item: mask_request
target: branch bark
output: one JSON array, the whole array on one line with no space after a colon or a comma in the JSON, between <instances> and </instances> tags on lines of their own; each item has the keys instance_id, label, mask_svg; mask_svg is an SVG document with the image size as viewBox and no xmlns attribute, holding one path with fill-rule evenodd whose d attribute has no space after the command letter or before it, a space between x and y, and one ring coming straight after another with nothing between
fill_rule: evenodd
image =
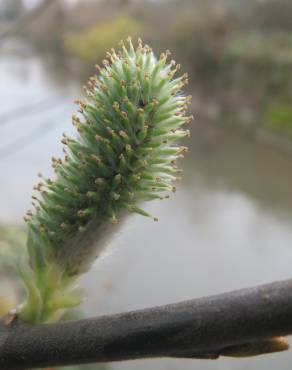
<instances>
[{"instance_id":1,"label":"branch bark","mask_svg":"<svg viewBox=\"0 0 292 370\"><path fill-rule=\"evenodd\" d=\"M15 370L74 364L115 361L155 357L197 357L215 358L222 354L232 353L234 348L246 348L248 344L269 342L268 338L292 334L292 279L284 281L194 300L120 314L70 322L32 326L16 320L9 325L3 321L0 325L0 368L4 370Z\"/></svg>"}]
</instances>

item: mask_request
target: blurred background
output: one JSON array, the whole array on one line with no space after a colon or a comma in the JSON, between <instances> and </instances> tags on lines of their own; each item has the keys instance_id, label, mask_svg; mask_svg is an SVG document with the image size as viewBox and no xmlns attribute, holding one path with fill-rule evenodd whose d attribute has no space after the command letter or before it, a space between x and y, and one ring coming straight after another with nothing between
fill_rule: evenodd
<instances>
[{"instance_id":1,"label":"blurred background","mask_svg":"<svg viewBox=\"0 0 292 370\"><path fill-rule=\"evenodd\" d=\"M291 277L292 239L292 2L288 0L147 0L0 0L0 263L0 313L6 312L23 293L10 264L13 253L24 253L25 235L23 216L30 205L30 197L39 171L50 175L50 158L61 154L61 132L72 133L71 116L76 109L72 102L82 95L82 86L94 70L94 65L102 60L107 49L117 46L119 40L131 35L135 40L139 35L158 53L167 49L172 50L172 56L189 74L188 92L193 95L192 112L195 116L191 138L187 141L190 151L181 164L184 169L184 178L172 200L145 205L161 221L154 223L140 216L129 218L127 225L112 240L106 254L82 280L87 298L83 306L83 316L113 313L188 299ZM285 353L244 360L223 359L211 361L165 359L129 362L90 367L94 369L131 370L197 370L291 369L292 351ZM73 367L79 370L89 367Z\"/></svg>"}]
</instances>

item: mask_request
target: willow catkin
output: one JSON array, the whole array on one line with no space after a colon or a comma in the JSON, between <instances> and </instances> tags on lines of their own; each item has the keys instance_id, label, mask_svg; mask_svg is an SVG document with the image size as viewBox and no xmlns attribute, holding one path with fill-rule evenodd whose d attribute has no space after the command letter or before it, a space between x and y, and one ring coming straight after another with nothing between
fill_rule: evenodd
<instances>
[{"instance_id":1,"label":"willow catkin","mask_svg":"<svg viewBox=\"0 0 292 370\"><path fill-rule=\"evenodd\" d=\"M103 248L106 236L116 228L115 224L128 212L132 212L151 217L146 211L139 207L140 202L167 197L167 192L175 190L174 182L179 179L180 173L175 161L182 156L187 149L175 143L180 139L189 135L189 131L182 128L184 124L190 122L192 117L184 116L190 99L182 93L182 88L187 82L187 76L174 77L180 66L173 61L167 62L168 53L162 54L158 60L149 46L143 46L140 40L136 49L133 46L129 38L127 44L121 43L120 51L111 50L107 55L102 68L98 67L98 74L91 77L86 88L86 101L78 101L79 114L73 116L73 123L78 133L75 139L64 135L62 141L65 146L65 159L52 158L53 166L56 173L56 180L43 179L36 187L40 194L34 198L36 212L28 212L26 219L28 226L28 247L31 271L22 271L23 278L28 286L29 297L21 312L23 319L30 321L45 321L51 319L59 309L76 304L78 300L71 290L72 283L78 275L86 271Z\"/></svg>"}]
</instances>

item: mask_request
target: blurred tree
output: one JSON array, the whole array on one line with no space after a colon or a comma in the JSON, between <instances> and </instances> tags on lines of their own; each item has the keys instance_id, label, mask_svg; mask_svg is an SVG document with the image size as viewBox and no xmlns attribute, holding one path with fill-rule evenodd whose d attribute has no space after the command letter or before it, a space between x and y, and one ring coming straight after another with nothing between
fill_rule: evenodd
<instances>
[{"instance_id":1,"label":"blurred tree","mask_svg":"<svg viewBox=\"0 0 292 370\"><path fill-rule=\"evenodd\" d=\"M251 26L268 30L273 30L292 31L292 4L291 0L262 0L255 2L254 7L251 7L249 15L247 21Z\"/></svg>"},{"instance_id":2,"label":"blurred tree","mask_svg":"<svg viewBox=\"0 0 292 370\"><path fill-rule=\"evenodd\" d=\"M11 21L16 19L23 13L24 9L23 0L1 0L0 5L0 19Z\"/></svg>"},{"instance_id":3,"label":"blurred tree","mask_svg":"<svg viewBox=\"0 0 292 370\"><path fill-rule=\"evenodd\" d=\"M177 20L170 31L171 38L169 47L174 50L179 59L183 61L192 75L192 79L196 79L206 84L210 87L214 82L222 71L220 70L222 58L230 35L236 22L236 15L230 8L209 6L206 2L198 2L195 13L191 14L184 9L184 13ZM187 34L191 37L186 37Z\"/></svg>"},{"instance_id":4,"label":"blurred tree","mask_svg":"<svg viewBox=\"0 0 292 370\"><path fill-rule=\"evenodd\" d=\"M57 52L62 51L62 45L61 36L66 22L64 1L60 0L43 0L35 9L39 9L36 16L32 17L32 18L25 28L24 34L29 37L30 41L39 49L44 50L48 50L51 52Z\"/></svg>"},{"instance_id":5,"label":"blurred tree","mask_svg":"<svg viewBox=\"0 0 292 370\"><path fill-rule=\"evenodd\" d=\"M109 21L101 23L89 28L78 34L69 34L65 35L64 40L65 46L67 50L89 66L101 61L107 51L111 45L117 46L118 42L130 35L134 38L141 35L143 28L142 24L128 16L119 16Z\"/></svg>"}]
</instances>

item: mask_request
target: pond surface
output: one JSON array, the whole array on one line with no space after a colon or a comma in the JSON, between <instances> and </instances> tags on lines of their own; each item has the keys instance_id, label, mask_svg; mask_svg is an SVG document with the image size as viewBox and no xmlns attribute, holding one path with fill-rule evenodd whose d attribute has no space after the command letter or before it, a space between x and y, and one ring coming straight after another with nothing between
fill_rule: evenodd
<instances>
[{"instance_id":1,"label":"pond surface","mask_svg":"<svg viewBox=\"0 0 292 370\"><path fill-rule=\"evenodd\" d=\"M130 217L126 225L111 241L105 257L81 280L88 297L85 303L88 315L111 313L163 304L291 277L292 245L292 159L269 148L260 146L228 129L205 124L197 117L189 143L190 151L181 164L184 169L184 180L179 184L177 193L169 200L145 205L149 210L159 218L159 222L154 222L141 216ZM78 81L68 77L59 63L48 58L41 58L28 50L22 53L0 52L0 205L0 223L22 223L22 217L29 206L32 186L37 180L36 172L50 173L50 157L61 155L60 139L63 131L72 132L71 115L75 111L72 101L82 93ZM252 369L263 370L279 368L286 370L291 369L292 351L250 360L240 360L226 359L218 361L170 360L154 360L119 363L111 365L112 369L200 370L231 369L235 370Z\"/></svg>"}]
</instances>

